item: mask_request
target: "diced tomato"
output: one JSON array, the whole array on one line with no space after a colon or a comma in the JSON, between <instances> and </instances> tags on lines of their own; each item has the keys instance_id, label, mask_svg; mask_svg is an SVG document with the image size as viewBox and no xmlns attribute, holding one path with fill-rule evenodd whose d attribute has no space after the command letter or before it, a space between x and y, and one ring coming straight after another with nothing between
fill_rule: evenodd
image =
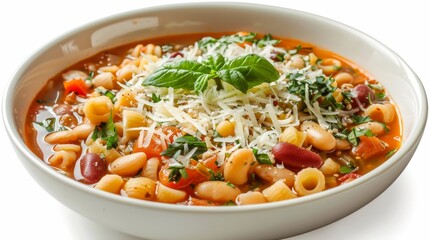
<instances>
[{"instance_id":1,"label":"diced tomato","mask_svg":"<svg viewBox=\"0 0 429 240\"><path fill-rule=\"evenodd\" d=\"M66 94L71 93L69 92L74 92L79 95L84 96L87 94L88 90L85 83L83 79L71 79L73 80L65 81L64 80L63 84Z\"/></svg>"},{"instance_id":2,"label":"diced tomato","mask_svg":"<svg viewBox=\"0 0 429 240\"><path fill-rule=\"evenodd\" d=\"M214 154L213 155L203 161L203 164L208 168L214 171L214 172L218 172L220 168L217 164L217 156L218 155Z\"/></svg>"},{"instance_id":3,"label":"diced tomato","mask_svg":"<svg viewBox=\"0 0 429 240\"><path fill-rule=\"evenodd\" d=\"M161 157L161 152L165 150L164 149L161 143L157 142L157 140L153 137L147 147L143 147L143 143L144 139L141 136L143 135L139 135L139 137L137 140L135 145L134 146L133 152L144 152L146 155L148 159L154 157Z\"/></svg>"},{"instance_id":4,"label":"diced tomato","mask_svg":"<svg viewBox=\"0 0 429 240\"><path fill-rule=\"evenodd\" d=\"M179 135L181 131L177 128L172 126L167 126L169 127L163 127L162 130L163 133L169 137L166 139L161 140L159 135L155 134L154 135L151 140L148 146L147 147L143 147L144 139L144 135L140 134L134 145L133 153L134 152L144 152L147 156L148 159L154 157L161 157L161 152L165 150L164 147L173 142L175 138ZM165 144L161 144L163 143L160 141L165 141Z\"/></svg>"},{"instance_id":5,"label":"diced tomato","mask_svg":"<svg viewBox=\"0 0 429 240\"><path fill-rule=\"evenodd\" d=\"M170 181L169 178L169 174L171 173L171 169L169 169L169 164L165 164L161 169L159 173L159 181L164 185L171 188L176 189L181 189L186 187L190 185L191 184L197 184L201 182L206 180L206 177L205 177L195 169L186 168L186 172L188 176L186 178L182 176L179 180L180 181Z\"/></svg>"},{"instance_id":6,"label":"diced tomato","mask_svg":"<svg viewBox=\"0 0 429 240\"><path fill-rule=\"evenodd\" d=\"M347 174L346 174L338 179L338 182L339 180L340 184L343 184L349 182L356 179L360 177L361 175L357 173L349 173Z\"/></svg>"},{"instance_id":7,"label":"diced tomato","mask_svg":"<svg viewBox=\"0 0 429 240\"><path fill-rule=\"evenodd\" d=\"M361 136L359 145L356 148L355 153L363 159L368 159L372 157L381 155L381 154L385 153L386 149L386 146L375 136L369 137L365 136Z\"/></svg>"},{"instance_id":8,"label":"diced tomato","mask_svg":"<svg viewBox=\"0 0 429 240\"><path fill-rule=\"evenodd\" d=\"M181 130L179 128L172 126L167 126L162 128L162 132L167 136L170 143L172 143L176 137L180 136L181 134Z\"/></svg>"}]
</instances>

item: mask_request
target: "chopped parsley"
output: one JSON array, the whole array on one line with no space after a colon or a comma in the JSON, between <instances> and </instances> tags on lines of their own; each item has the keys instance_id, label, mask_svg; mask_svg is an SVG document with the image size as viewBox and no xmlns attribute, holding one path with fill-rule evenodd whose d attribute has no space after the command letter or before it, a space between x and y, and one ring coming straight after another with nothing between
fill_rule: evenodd
<instances>
[{"instance_id":1,"label":"chopped parsley","mask_svg":"<svg viewBox=\"0 0 429 240\"><path fill-rule=\"evenodd\" d=\"M179 163L176 163L178 164L168 166L168 169L171 170L169 174L168 178L170 182L178 182L182 177L187 180L188 176L185 166L184 166Z\"/></svg>"},{"instance_id":2,"label":"chopped parsley","mask_svg":"<svg viewBox=\"0 0 429 240\"><path fill-rule=\"evenodd\" d=\"M288 51L289 54L292 55L298 54L302 47L299 43L296 48Z\"/></svg>"},{"instance_id":3,"label":"chopped parsley","mask_svg":"<svg viewBox=\"0 0 429 240\"><path fill-rule=\"evenodd\" d=\"M106 141L106 146L107 150L118 147L118 136L115 125L114 124L112 113L111 112L108 120L106 124L104 122L97 126L95 128L92 135L92 140L94 141L100 138L105 141Z\"/></svg>"},{"instance_id":4,"label":"chopped parsley","mask_svg":"<svg viewBox=\"0 0 429 240\"><path fill-rule=\"evenodd\" d=\"M261 164L266 164L271 165L273 164L268 154L266 153L259 153L259 150L257 148L253 148L252 151L257 161Z\"/></svg>"},{"instance_id":5,"label":"chopped parsley","mask_svg":"<svg viewBox=\"0 0 429 240\"><path fill-rule=\"evenodd\" d=\"M250 33L246 35L238 34L226 35L221 37L217 39L212 37L205 37L201 39L198 43L199 47L203 49L203 50L207 50L208 47L213 45L218 44L217 48L231 44L236 43L240 44L241 43L247 42L256 44L257 46L262 48L263 47L269 45L275 45L277 44L281 41L273 38L271 34L267 34L262 37L263 38L258 39L255 33L250 32L252 33Z\"/></svg>"},{"instance_id":6,"label":"chopped parsley","mask_svg":"<svg viewBox=\"0 0 429 240\"><path fill-rule=\"evenodd\" d=\"M352 117L351 118L354 124L359 124L366 123L371 121L371 118L368 116L362 116L354 114L350 116Z\"/></svg>"},{"instance_id":7,"label":"chopped parsley","mask_svg":"<svg viewBox=\"0 0 429 240\"><path fill-rule=\"evenodd\" d=\"M228 186L232 188L236 188L236 186L230 182L228 180L227 185Z\"/></svg>"},{"instance_id":8,"label":"chopped parsley","mask_svg":"<svg viewBox=\"0 0 429 240\"><path fill-rule=\"evenodd\" d=\"M396 148L388 152L385 156L385 157L389 157L393 155L393 154L397 152L398 149Z\"/></svg>"},{"instance_id":9,"label":"chopped parsley","mask_svg":"<svg viewBox=\"0 0 429 240\"><path fill-rule=\"evenodd\" d=\"M264 47L268 45L272 45L272 46L276 45L281 41L277 39L273 39L272 35L271 34L267 34L263 36L262 39L256 40L255 39L255 44L259 47Z\"/></svg>"},{"instance_id":10,"label":"chopped parsley","mask_svg":"<svg viewBox=\"0 0 429 240\"><path fill-rule=\"evenodd\" d=\"M345 166L341 166L339 170L339 173L344 174L346 174L354 171L356 169L354 168L349 166L343 165Z\"/></svg>"},{"instance_id":11,"label":"chopped parsley","mask_svg":"<svg viewBox=\"0 0 429 240\"><path fill-rule=\"evenodd\" d=\"M154 93L153 92L151 98L154 103L157 103L161 101L161 97L157 95Z\"/></svg>"},{"instance_id":12,"label":"chopped parsley","mask_svg":"<svg viewBox=\"0 0 429 240\"><path fill-rule=\"evenodd\" d=\"M87 78L84 80L87 81L91 82L91 85L95 74L95 72L94 71L90 71Z\"/></svg>"},{"instance_id":13,"label":"chopped parsley","mask_svg":"<svg viewBox=\"0 0 429 240\"><path fill-rule=\"evenodd\" d=\"M370 131L372 130L368 129L353 128L349 134L348 134L347 138L348 140L353 146L357 146L359 143L359 137L364 136L370 137L375 135Z\"/></svg>"},{"instance_id":14,"label":"chopped parsley","mask_svg":"<svg viewBox=\"0 0 429 240\"><path fill-rule=\"evenodd\" d=\"M113 103L116 101L116 97L115 99L116 96L114 92L108 90L97 88L96 91L103 95L108 97Z\"/></svg>"},{"instance_id":15,"label":"chopped parsley","mask_svg":"<svg viewBox=\"0 0 429 240\"><path fill-rule=\"evenodd\" d=\"M190 157L195 157L207 151L207 148L206 143L197 138L197 137L189 135L187 135L180 137L176 138L172 144L169 144L168 148L162 152L161 153L162 156L172 157L178 152L184 153L185 147L186 144L188 150L189 149L197 148L196 152Z\"/></svg>"},{"instance_id":16,"label":"chopped parsley","mask_svg":"<svg viewBox=\"0 0 429 240\"><path fill-rule=\"evenodd\" d=\"M384 100L386 98L386 94L383 92L379 92L381 93L376 93L375 96L377 100Z\"/></svg>"},{"instance_id":17,"label":"chopped parsley","mask_svg":"<svg viewBox=\"0 0 429 240\"><path fill-rule=\"evenodd\" d=\"M56 127L56 118L52 117L48 118L47 118L40 122L34 122L34 124L36 124L42 127L48 132L52 132L56 130L55 125Z\"/></svg>"},{"instance_id":18,"label":"chopped parsley","mask_svg":"<svg viewBox=\"0 0 429 240\"><path fill-rule=\"evenodd\" d=\"M224 177L221 172L215 172L211 169L208 169L210 175L209 180L210 181L223 181L225 180Z\"/></svg>"},{"instance_id":19,"label":"chopped parsley","mask_svg":"<svg viewBox=\"0 0 429 240\"><path fill-rule=\"evenodd\" d=\"M308 86L309 96L312 102L319 100L319 98L329 98L324 105L330 105L332 101L336 100L331 96L336 89L332 84L335 80L333 78L322 76L318 76L314 79L307 79L303 72L297 71L299 72L290 73L285 77L290 80L287 83L287 87L289 92L296 95L300 96L301 98L305 98L306 94L306 86Z\"/></svg>"}]
</instances>

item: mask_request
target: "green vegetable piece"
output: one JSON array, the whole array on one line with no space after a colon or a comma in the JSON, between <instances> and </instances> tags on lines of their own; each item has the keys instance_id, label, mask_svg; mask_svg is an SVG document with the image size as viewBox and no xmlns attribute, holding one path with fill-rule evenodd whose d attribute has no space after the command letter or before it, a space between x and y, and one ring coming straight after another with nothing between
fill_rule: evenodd
<instances>
[{"instance_id":1,"label":"green vegetable piece","mask_svg":"<svg viewBox=\"0 0 429 240\"><path fill-rule=\"evenodd\" d=\"M33 122L36 124L44 128L47 132L51 132L55 131L56 119L57 118L52 117L51 118L47 118L45 119L41 122Z\"/></svg>"},{"instance_id":2,"label":"green vegetable piece","mask_svg":"<svg viewBox=\"0 0 429 240\"><path fill-rule=\"evenodd\" d=\"M168 148L162 152L161 153L162 156L172 157L178 152L184 153L185 144L186 144L188 149L190 150L196 147L197 148L196 152L190 157L195 157L207 151L207 147L205 143L197 138L197 137L189 135L187 135L180 137L176 138L172 144L169 144Z\"/></svg>"},{"instance_id":3,"label":"green vegetable piece","mask_svg":"<svg viewBox=\"0 0 429 240\"><path fill-rule=\"evenodd\" d=\"M202 75L211 73L211 68L195 61L184 60L176 62L169 62L165 64L158 69L144 80L143 85L150 85L158 87L172 87L176 89L181 89L194 90L194 82Z\"/></svg>"},{"instance_id":4,"label":"green vegetable piece","mask_svg":"<svg viewBox=\"0 0 429 240\"><path fill-rule=\"evenodd\" d=\"M268 154L264 153L258 153L259 150L257 148L253 148L252 151L256 159L260 164L264 164L273 165L273 164Z\"/></svg>"},{"instance_id":5,"label":"green vegetable piece","mask_svg":"<svg viewBox=\"0 0 429 240\"><path fill-rule=\"evenodd\" d=\"M105 141L106 141L106 146L107 150L118 147L118 136L115 125L114 125L112 113L111 112L107 123L101 123L100 125L96 126L93 132L92 137L93 142L99 138L100 138Z\"/></svg>"}]
</instances>

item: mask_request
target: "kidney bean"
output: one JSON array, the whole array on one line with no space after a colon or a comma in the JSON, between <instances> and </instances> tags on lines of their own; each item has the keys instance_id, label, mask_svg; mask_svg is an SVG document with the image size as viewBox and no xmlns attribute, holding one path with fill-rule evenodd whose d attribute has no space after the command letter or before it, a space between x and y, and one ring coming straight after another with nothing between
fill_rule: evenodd
<instances>
[{"instance_id":1,"label":"kidney bean","mask_svg":"<svg viewBox=\"0 0 429 240\"><path fill-rule=\"evenodd\" d=\"M180 57L184 57L184 54L180 52L173 52L170 56L170 58L174 58L180 56Z\"/></svg>"},{"instance_id":2,"label":"kidney bean","mask_svg":"<svg viewBox=\"0 0 429 240\"><path fill-rule=\"evenodd\" d=\"M81 173L84 178L83 180L85 183L92 184L97 182L105 175L107 170L107 166L105 162L98 154L92 153L87 153L87 154L83 156L80 162L80 167Z\"/></svg>"},{"instance_id":3,"label":"kidney bean","mask_svg":"<svg viewBox=\"0 0 429 240\"><path fill-rule=\"evenodd\" d=\"M375 100L375 95L372 89L370 89L367 85L363 84L359 84L353 88L352 93L355 97L352 98L352 100L351 104L353 108L359 107L358 100L362 106L363 107L364 107L368 106L371 101Z\"/></svg>"},{"instance_id":4,"label":"kidney bean","mask_svg":"<svg viewBox=\"0 0 429 240\"><path fill-rule=\"evenodd\" d=\"M339 180L340 184L343 184L349 182L358 178L362 176L361 175L357 173L349 173L339 178L338 177L338 182Z\"/></svg>"},{"instance_id":5,"label":"kidney bean","mask_svg":"<svg viewBox=\"0 0 429 240\"><path fill-rule=\"evenodd\" d=\"M293 171L297 172L305 168L311 167L315 168L319 168L323 163L323 159L316 153L301 147L299 147L293 144L285 142L280 142L273 147L272 152L274 156L277 163L282 164L287 168Z\"/></svg>"}]
</instances>

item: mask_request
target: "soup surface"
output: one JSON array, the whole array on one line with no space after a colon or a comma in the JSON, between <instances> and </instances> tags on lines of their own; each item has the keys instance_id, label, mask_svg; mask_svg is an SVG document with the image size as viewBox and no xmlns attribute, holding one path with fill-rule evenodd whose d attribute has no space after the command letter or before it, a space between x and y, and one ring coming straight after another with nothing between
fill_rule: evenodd
<instances>
[{"instance_id":1,"label":"soup surface","mask_svg":"<svg viewBox=\"0 0 429 240\"><path fill-rule=\"evenodd\" d=\"M285 200L316 193L352 181L380 165L396 152L401 143L401 126L398 111L383 86L357 65L333 53L308 43L246 32L235 33L195 34L150 39L105 51L72 66L51 79L38 94L28 112L25 131L26 143L32 151L57 171L94 188L131 198L185 205L246 205Z\"/></svg>"}]
</instances>

